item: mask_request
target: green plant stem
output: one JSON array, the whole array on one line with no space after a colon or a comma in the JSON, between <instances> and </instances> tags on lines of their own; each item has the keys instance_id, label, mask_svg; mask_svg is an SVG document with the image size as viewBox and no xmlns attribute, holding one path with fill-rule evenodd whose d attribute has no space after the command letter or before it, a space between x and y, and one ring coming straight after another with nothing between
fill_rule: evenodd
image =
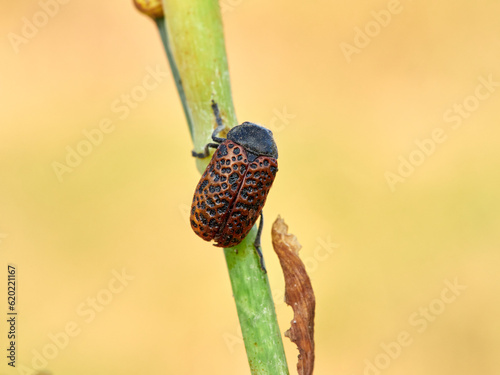
<instances>
[{"instance_id":1,"label":"green plant stem","mask_svg":"<svg viewBox=\"0 0 500 375\"><path fill-rule=\"evenodd\" d=\"M256 225L243 242L236 247L224 249L225 255L241 328L250 368L252 374L289 374L281 336L278 324L267 274L264 274L260 267L260 261L253 244L257 231Z\"/></svg>"},{"instance_id":2,"label":"green plant stem","mask_svg":"<svg viewBox=\"0 0 500 375\"><path fill-rule=\"evenodd\" d=\"M160 34L172 72L177 89L179 94L188 125L191 136L193 139L193 121L187 104L186 97L178 69L173 57L168 40L167 33L165 26L165 18L159 18L155 20L155 21L159 30Z\"/></svg>"},{"instance_id":3,"label":"green plant stem","mask_svg":"<svg viewBox=\"0 0 500 375\"><path fill-rule=\"evenodd\" d=\"M215 119L211 109L212 99L218 104L224 124L229 128L235 126L237 122L232 99L220 10L218 0L163 0L165 18L156 20L172 70L189 126L195 150L200 153L208 142L212 142L211 135L216 126ZM288 374L288 370L281 337L267 275L261 270L259 258L254 248L253 243L257 231L255 226L245 240L236 247L224 249L225 256L249 363L252 374ZM204 172L210 158L196 160L199 171Z\"/></svg>"}]
</instances>

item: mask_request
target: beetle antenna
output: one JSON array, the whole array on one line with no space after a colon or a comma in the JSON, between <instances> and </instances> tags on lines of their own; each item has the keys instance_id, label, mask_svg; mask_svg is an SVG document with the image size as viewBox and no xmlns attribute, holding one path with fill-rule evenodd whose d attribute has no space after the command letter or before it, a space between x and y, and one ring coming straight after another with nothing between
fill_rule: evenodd
<instances>
[{"instance_id":1,"label":"beetle antenna","mask_svg":"<svg viewBox=\"0 0 500 375\"><path fill-rule=\"evenodd\" d=\"M217 124L217 128L213 131L212 136L213 141L218 143L222 143L225 139L217 137L218 134L224 129L224 125L222 121L217 103L212 99L212 103L211 105Z\"/></svg>"}]
</instances>

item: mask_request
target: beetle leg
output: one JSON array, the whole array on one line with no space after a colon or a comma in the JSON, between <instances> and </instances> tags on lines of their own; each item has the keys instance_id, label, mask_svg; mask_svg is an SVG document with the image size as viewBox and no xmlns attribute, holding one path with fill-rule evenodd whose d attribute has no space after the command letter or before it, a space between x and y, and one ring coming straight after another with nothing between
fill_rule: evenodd
<instances>
[{"instance_id":1,"label":"beetle leg","mask_svg":"<svg viewBox=\"0 0 500 375\"><path fill-rule=\"evenodd\" d=\"M209 147L216 148L220 145L219 144L225 141L225 139L217 137L217 134L221 132L225 128L221 118L217 103L213 99L211 105L215 118L216 118L217 126L214 130L211 137L215 143L210 143L206 144L203 152L199 153L192 151L192 156L198 158L206 158L209 154Z\"/></svg>"},{"instance_id":2,"label":"beetle leg","mask_svg":"<svg viewBox=\"0 0 500 375\"><path fill-rule=\"evenodd\" d=\"M211 105L217 124L217 128L213 131L212 136L213 141L218 143L222 143L225 139L217 137L218 133L219 133L224 129L224 125L222 121L217 103L212 99L212 105Z\"/></svg>"},{"instance_id":3,"label":"beetle leg","mask_svg":"<svg viewBox=\"0 0 500 375\"><path fill-rule=\"evenodd\" d=\"M192 152L192 156L198 158L204 158L208 157L210 153L209 149L210 147L214 148L218 148L219 145L214 143L210 143L206 144L203 152L199 153L198 153L193 150Z\"/></svg>"},{"instance_id":4,"label":"beetle leg","mask_svg":"<svg viewBox=\"0 0 500 375\"><path fill-rule=\"evenodd\" d=\"M260 260L261 269L262 269L264 273L268 273L265 267L264 260L261 247L261 235L262 233L264 220L262 210L260 216L261 216L257 234L255 239L254 242L254 246L259 256Z\"/></svg>"}]
</instances>

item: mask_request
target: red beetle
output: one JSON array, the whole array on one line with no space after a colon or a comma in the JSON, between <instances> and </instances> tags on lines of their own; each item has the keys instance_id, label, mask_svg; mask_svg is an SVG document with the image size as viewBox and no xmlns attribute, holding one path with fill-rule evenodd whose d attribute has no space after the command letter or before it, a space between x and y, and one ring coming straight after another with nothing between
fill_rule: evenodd
<instances>
[{"instance_id":1,"label":"red beetle","mask_svg":"<svg viewBox=\"0 0 500 375\"><path fill-rule=\"evenodd\" d=\"M261 260L261 267L265 271L262 254L260 247L260 236L262 231L263 221L262 209L278 169L277 166L278 150L271 131L254 123L245 122L231 129L227 134L227 139L215 136L224 128L216 103L212 102L212 106L218 125L212 135L213 143L207 144L203 153L197 153L193 151L193 156L201 158L208 156L210 147L217 148L212 158L201 178L195 190L191 209L190 219L191 225L195 233L206 241L214 240L217 247L231 247L239 244L246 236L261 214L261 219L257 235L254 244Z\"/></svg>"}]
</instances>

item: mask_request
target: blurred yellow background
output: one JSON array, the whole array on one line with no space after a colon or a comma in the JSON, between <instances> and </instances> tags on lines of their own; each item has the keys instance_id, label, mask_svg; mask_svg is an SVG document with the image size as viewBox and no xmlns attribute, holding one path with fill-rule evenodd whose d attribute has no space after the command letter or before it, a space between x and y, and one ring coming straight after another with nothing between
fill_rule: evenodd
<instances>
[{"instance_id":1,"label":"blurred yellow background","mask_svg":"<svg viewBox=\"0 0 500 375\"><path fill-rule=\"evenodd\" d=\"M270 245L270 224L280 213L303 246L301 254L308 267L316 294L316 374L357 375L415 374L492 375L500 372L500 236L500 105L500 6L499 2L431 1L302 2L247 0L221 0L234 100L239 121L252 121L272 128L279 147L279 172L265 209L266 221L263 247L282 332L288 328L293 311L282 302L283 282L278 261ZM17 368L12 370L2 354L0 374L23 374L35 366L56 374L249 374L222 251L200 240L191 230L186 216L199 175L189 152L193 146L155 25L135 10L130 1L70 1L48 9L49 0L3 3L1 15L0 122L0 242L2 321L7 319L7 264L16 264L18 285ZM284 338L290 371L296 373L296 347ZM0 325L2 352L7 348L7 324Z\"/></svg>"}]
</instances>

